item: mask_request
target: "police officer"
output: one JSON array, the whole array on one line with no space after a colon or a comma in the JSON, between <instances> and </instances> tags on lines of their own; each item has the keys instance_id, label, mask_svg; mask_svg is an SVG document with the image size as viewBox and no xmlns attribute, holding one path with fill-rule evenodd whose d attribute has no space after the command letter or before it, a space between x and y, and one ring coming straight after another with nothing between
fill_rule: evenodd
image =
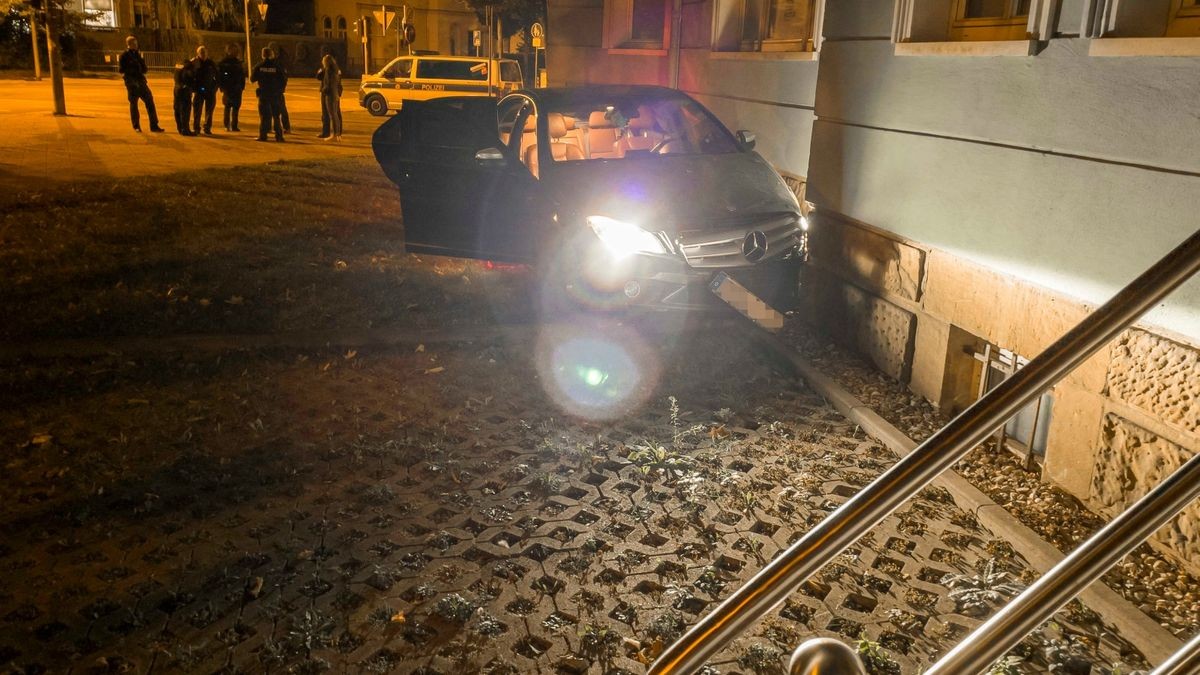
<instances>
[{"instance_id":1,"label":"police officer","mask_svg":"<svg viewBox=\"0 0 1200 675\"><path fill-rule=\"evenodd\" d=\"M219 79L219 87L222 92L223 114L224 128L228 131L238 132L238 120L243 94L246 84L246 70L238 56L240 46L230 43L225 50L226 56L218 63Z\"/></svg>"},{"instance_id":2,"label":"police officer","mask_svg":"<svg viewBox=\"0 0 1200 675\"><path fill-rule=\"evenodd\" d=\"M286 74L275 60L273 50L268 46L261 51L262 59L253 69L250 80L258 84L256 93L259 100L260 127L257 141L267 141L268 130L273 129L277 143L284 141L281 117L282 97L286 81Z\"/></svg>"},{"instance_id":3,"label":"police officer","mask_svg":"<svg viewBox=\"0 0 1200 675\"><path fill-rule=\"evenodd\" d=\"M133 35L126 37L127 50L119 57L119 71L122 75L127 92L130 109L130 116L133 130L140 132L140 118L138 106L139 99L144 103L152 132L160 132L164 131L159 125L155 104L146 79L147 67L138 47L138 40Z\"/></svg>"},{"instance_id":4,"label":"police officer","mask_svg":"<svg viewBox=\"0 0 1200 675\"><path fill-rule=\"evenodd\" d=\"M270 42L268 46L274 54L277 66L283 74L284 89L286 89L288 74L288 60L286 54L282 49L277 42ZM287 133L291 133L290 117L287 108L285 95L282 91L279 98L280 115L283 130Z\"/></svg>"},{"instance_id":5,"label":"police officer","mask_svg":"<svg viewBox=\"0 0 1200 675\"><path fill-rule=\"evenodd\" d=\"M188 136L194 135L190 129L190 120L192 112L192 103L194 91L192 72L189 61L179 60L174 67L173 111L177 130L181 135Z\"/></svg>"},{"instance_id":6,"label":"police officer","mask_svg":"<svg viewBox=\"0 0 1200 675\"><path fill-rule=\"evenodd\" d=\"M202 130L205 135L212 135L211 128L219 80L219 74L216 64L209 58L206 46L199 46L196 50L196 56L191 62L194 90L192 131L198 135ZM204 114L203 127L201 127L201 117L202 109Z\"/></svg>"}]
</instances>

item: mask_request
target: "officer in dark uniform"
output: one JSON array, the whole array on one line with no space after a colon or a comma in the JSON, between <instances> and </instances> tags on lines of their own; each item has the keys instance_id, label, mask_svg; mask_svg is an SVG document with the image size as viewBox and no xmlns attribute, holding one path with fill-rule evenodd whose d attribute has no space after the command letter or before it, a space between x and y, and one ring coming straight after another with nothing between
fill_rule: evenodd
<instances>
[{"instance_id":1,"label":"officer in dark uniform","mask_svg":"<svg viewBox=\"0 0 1200 675\"><path fill-rule=\"evenodd\" d=\"M128 97L132 127L136 131L141 132L138 104L139 99L144 103L152 132L160 132L164 131L159 125L155 104L146 79L147 67L138 47L137 39L133 36L128 36L126 40L127 50L119 57L119 72L122 74Z\"/></svg>"},{"instance_id":2,"label":"officer in dark uniform","mask_svg":"<svg viewBox=\"0 0 1200 675\"><path fill-rule=\"evenodd\" d=\"M272 50L277 65L284 78L284 89L286 89L288 74L288 60L286 54L282 49L277 42L272 42L267 46ZM280 114L283 131L291 134L290 118L287 107L285 94L281 92L279 100Z\"/></svg>"},{"instance_id":3,"label":"officer in dark uniform","mask_svg":"<svg viewBox=\"0 0 1200 675\"><path fill-rule=\"evenodd\" d=\"M277 143L284 141L281 117L281 104L283 92L286 85L286 74L275 60L273 50L268 47L261 50L262 61L254 67L250 80L258 84L256 93L259 100L260 127L257 141L266 141L268 132L273 129Z\"/></svg>"},{"instance_id":4,"label":"officer in dark uniform","mask_svg":"<svg viewBox=\"0 0 1200 675\"><path fill-rule=\"evenodd\" d=\"M209 58L206 46L199 46L196 51L196 56L191 62L193 82L195 88L193 103L193 121L192 130L196 135L202 132L206 135L211 135L212 118L215 107L219 80L219 74L216 64ZM203 127L201 127L201 117L202 109L204 114Z\"/></svg>"},{"instance_id":5,"label":"officer in dark uniform","mask_svg":"<svg viewBox=\"0 0 1200 675\"><path fill-rule=\"evenodd\" d=\"M237 44L231 44L226 47L226 56L218 63L219 77L219 87L223 95L223 114L224 126L227 131L239 132L238 123L239 113L242 102L243 93L246 86L246 71L242 61L238 58L239 48Z\"/></svg>"},{"instance_id":6,"label":"officer in dark uniform","mask_svg":"<svg viewBox=\"0 0 1200 675\"><path fill-rule=\"evenodd\" d=\"M192 105L194 90L192 71L190 67L190 62L181 60L174 65L174 92L173 105L174 115L177 131L182 135L189 136L194 135L190 129L190 121L192 113Z\"/></svg>"}]
</instances>

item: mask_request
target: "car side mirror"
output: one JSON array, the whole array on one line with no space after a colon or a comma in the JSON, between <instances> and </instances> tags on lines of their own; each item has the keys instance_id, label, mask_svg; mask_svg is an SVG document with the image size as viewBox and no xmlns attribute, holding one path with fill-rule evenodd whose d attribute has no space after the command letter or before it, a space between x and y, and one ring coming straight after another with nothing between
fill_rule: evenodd
<instances>
[{"instance_id":1,"label":"car side mirror","mask_svg":"<svg viewBox=\"0 0 1200 675\"><path fill-rule=\"evenodd\" d=\"M754 149L756 142L756 137L754 132L746 130L738 130L736 133L736 137L738 141L745 149L750 150Z\"/></svg>"},{"instance_id":2,"label":"car side mirror","mask_svg":"<svg viewBox=\"0 0 1200 675\"><path fill-rule=\"evenodd\" d=\"M475 154L475 160L482 166L501 166L505 164L505 157L500 149L493 147L478 150Z\"/></svg>"}]
</instances>

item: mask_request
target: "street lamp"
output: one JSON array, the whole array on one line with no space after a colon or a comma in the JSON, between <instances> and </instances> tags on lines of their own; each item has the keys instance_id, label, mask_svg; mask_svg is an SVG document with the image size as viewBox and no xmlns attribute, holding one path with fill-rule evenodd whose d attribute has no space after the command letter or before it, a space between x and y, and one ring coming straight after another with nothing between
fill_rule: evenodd
<instances>
[{"instance_id":1,"label":"street lamp","mask_svg":"<svg viewBox=\"0 0 1200 675\"><path fill-rule=\"evenodd\" d=\"M247 73L249 73L249 66L252 57L251 52L251 47L249 11L250 0L244 0L244 16L245 38L246 43L245 60ZM265 2L258 2L257 7L262 21L265 22L268 10L268 4Z\"/></svg>"}]
</instances>

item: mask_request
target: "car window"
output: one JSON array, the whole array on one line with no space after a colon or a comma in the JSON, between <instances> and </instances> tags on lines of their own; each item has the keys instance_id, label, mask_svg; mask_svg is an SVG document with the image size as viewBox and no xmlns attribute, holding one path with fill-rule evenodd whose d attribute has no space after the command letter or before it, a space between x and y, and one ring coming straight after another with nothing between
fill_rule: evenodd
<instances>
[{"instance_id":1,"label":"car window","mask_svg":"<svg viewBox=\"0 0 1200 675\"><path fill-rule=\"evenodd\" d=\"M557 113L566 123L561 125L551 123L552 142L576 146L577 150L554 152L555 161L619 160L643 158L660 155L696 155L732 153L738 151L737 143L727 129L696 101L680 96L633 95L616 97L576 100L549 108L552 120Z\"/></svg>"},{"instance_id":2,"label":"car window","mask_svg":"<svg viewBox=\"0 0 1200 675\"><path fill-rule=\"evenodd\" d=\"M522 78L520 68L516 62L510 61L502 61L500 64L500 69L501 81L506 82L521 82Z\"/></svg>"},{"instance_id":3,"label":"car window","mask_svg":"<svg viewBox=\"0 0 1200 675\"><path fill-rule=\"evenodd\" d=\"M385 77L392 79L406 79L411 78L413 59L399 59L392 63L385 72Z\"/></svg>"},{"instance_id":4,"label":"car window","mask_svg":"<svg viewBox=\"0 0 1200 675\"><path fill-rule=\"evenodd\" d=\"M487 71L486 62L438 60L431 60L421 59L417 65L417 79L440 79L478 81L487 81Z\"/></svg>"},{"instance_id":5,"label":"car window","mask_svg":"<svg viewBox=\"0 0 1200 675\"><path fill-rule=\"evenodd\" d=\"M515 152L519 146L522 127L517 127L518 121L523 125L524 115L521 115L525 108L533 106L528 99L520 97L506 99L499 104L497 111L498 134L501 141L511 150ZM513 129L519 129L514 136Z\"/></svg>"},{"instance_id":6,"label":"car window","mask_svg":"<svg viewBox=\"0 0 1200 675\"><path fill-rule=\"evenodd\" d=\"M439 99L428 103L423 108L417 126L418 143L424 148L449 148L475 151L496 143L492 130L475 128L464 113L465 101L450 99Z\"/></svg>"}]
</instances>

